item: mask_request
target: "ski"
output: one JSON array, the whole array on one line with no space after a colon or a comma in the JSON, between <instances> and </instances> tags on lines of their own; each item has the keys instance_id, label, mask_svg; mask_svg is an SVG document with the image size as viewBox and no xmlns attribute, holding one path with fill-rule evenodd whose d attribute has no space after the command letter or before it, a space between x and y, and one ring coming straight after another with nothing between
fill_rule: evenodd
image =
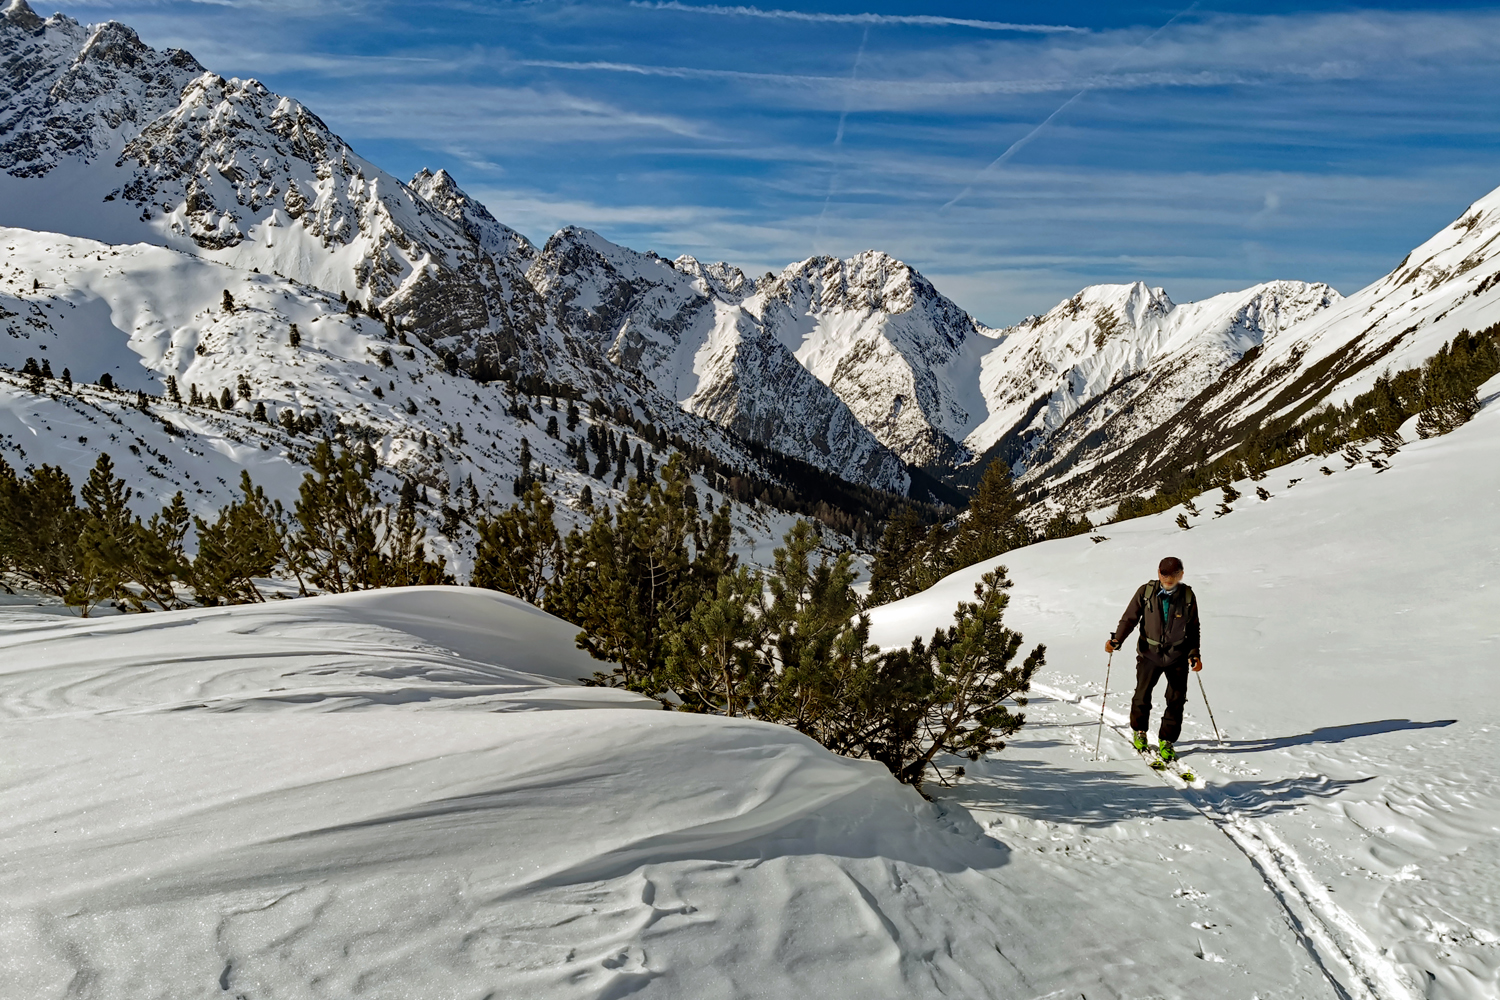
<instances>
[{"instance_id":1,"label":"ski","mask_svg":"<svg viewBox=\"0 0 1500 1000\"><path fill-rule=\"evenodd\" d=\"M1146 762L1151 769L1164 776L1171 775L1191 787L1199 787L1199 777L1192 771L1178 762L1168 762L1161 759L1156 746L1152 745L1145 751L1137 751L1138 755Z\"/></svg>"}]
</instances>

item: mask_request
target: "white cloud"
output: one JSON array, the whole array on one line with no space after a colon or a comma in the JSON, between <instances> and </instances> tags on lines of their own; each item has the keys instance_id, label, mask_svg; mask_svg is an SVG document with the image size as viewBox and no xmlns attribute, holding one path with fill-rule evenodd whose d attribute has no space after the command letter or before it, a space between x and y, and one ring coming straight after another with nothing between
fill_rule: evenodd
<instances>
[{"instance_id":1,"label":"white cloud","mask_svg":"<svg viewBox=\"0 0 1500 1000\"><path fill-rule=\"evenodd\" d=\"M725 16L791 20L804 22L861 25L937 27L965 27L981 30L1039 34L1084 33L1087 29L1063 25L1030 24L928 15L896 15L873 13L831 13L759 8L751 6L692 5L670 0L651 2L632 0L630 6L645 9Z\"/></svg>"}]
</instances>

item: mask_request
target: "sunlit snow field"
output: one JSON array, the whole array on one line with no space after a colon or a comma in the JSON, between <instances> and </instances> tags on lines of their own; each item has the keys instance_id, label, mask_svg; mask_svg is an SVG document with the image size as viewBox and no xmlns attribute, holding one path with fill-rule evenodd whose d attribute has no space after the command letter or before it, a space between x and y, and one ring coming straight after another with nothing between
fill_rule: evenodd
<instances>
[{"instance_id":1,"label":"sunlit snow field","mask_svg":"<svg viewBox=\"0 0 1500 1000\"><path fill-rule=\"evenodd\" d=\"M1005 555L1015 587L1009 622L1050 649L1021 738L928 804L872 763L839 759L784 727L663 712L633 695L572 684L597 666L573 647L573 628L501 594L436 587L77 622L47 609L6 607L0 627L0 997L969 997L1480 998L1500 993L1500 655L1500 408L1493 406L1449 437L1406 445L1387 472L1318 460L1275 472L1218 520L1207 510L1185 534L1167 513ZM1216 745L1195 685L1182 747L1203 788L1182 788L1150 772L1122 737L1132 662L1116 655L1100 761L1092 760L1105 662L1101 643L1132 591L1167 553L1182 556L1204 612L1205 683L1226 742ZM875 639L888 646L943 624L985 564L875 614Z\"/></svg>"}]
</instances>

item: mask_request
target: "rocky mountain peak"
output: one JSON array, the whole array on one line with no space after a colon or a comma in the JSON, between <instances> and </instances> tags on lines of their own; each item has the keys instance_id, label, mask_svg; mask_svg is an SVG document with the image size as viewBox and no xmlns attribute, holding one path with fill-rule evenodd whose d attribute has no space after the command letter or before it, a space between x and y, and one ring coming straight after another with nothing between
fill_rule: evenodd
<instances>
[{"instance_id":1,"label":"rocky mountain peak","mask_svg":"<svg viewBox=\"0 0 1500 1000\"><path fill-rule=\"evenodd\" d=\"M525 236L498 221L485 206L464 192L444 168L434 172L425 167L412 178L409 186L437 210L455 222L488 253L497 258L511 259L524 270L534 261L538 251Z\"/></svg>"},{"instance_id":2,"label":"rocky mountain peak","mask_svg":"<svg viewBox=\"0 0 1500 1000\"><path fill-rule=\"evenodd\" d=\"M42 27L44 23L44 19L37 15L25 0L10 0L0 15L8 23L25 30L32 31Z\"/></svg>"},{"instance_id":3,"label":"rocky mountain peak","mask_svg":"<svg viewBox=\"0 0 1500 1000\"><path fill-rule=\"evenodd\" d=\"M672 262L677 270L698 280L704 293L729 301L738 301L756 290L756 283L739 268L724 262L704 263L685 253Z\"/></svg>"}]
</instances>

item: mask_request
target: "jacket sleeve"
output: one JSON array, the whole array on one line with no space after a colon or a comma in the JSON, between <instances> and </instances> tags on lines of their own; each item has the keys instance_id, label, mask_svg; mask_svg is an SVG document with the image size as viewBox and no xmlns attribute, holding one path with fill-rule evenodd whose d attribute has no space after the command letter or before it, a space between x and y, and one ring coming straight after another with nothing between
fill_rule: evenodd
<instances>
[{"instance_id":1,"label":"jacket sleeve","mask_svg":"<svg viewBox=\"0 0 1500 1000\"><path fill-rule=\"evenodd\" d=\"M1199 603L1195 595L1188 612L1188 619L1186 623L1186 633L1185 638L1189 659L1198 658L1200 654L1200 630Z\"/></svg>"},{"instance_id":2,"label":"jacket sleeve","mask_svg":"<svg viewBox=\"0 0 1500 1000\"><path fill-rule=\"evenodd\" d=\"M1115 647L1122 647L1125 640L1136 627L1141 617L1141 591L1139 588L1131 599L1121 618L1112 638Z\"/></svg>"}]
</instances>

